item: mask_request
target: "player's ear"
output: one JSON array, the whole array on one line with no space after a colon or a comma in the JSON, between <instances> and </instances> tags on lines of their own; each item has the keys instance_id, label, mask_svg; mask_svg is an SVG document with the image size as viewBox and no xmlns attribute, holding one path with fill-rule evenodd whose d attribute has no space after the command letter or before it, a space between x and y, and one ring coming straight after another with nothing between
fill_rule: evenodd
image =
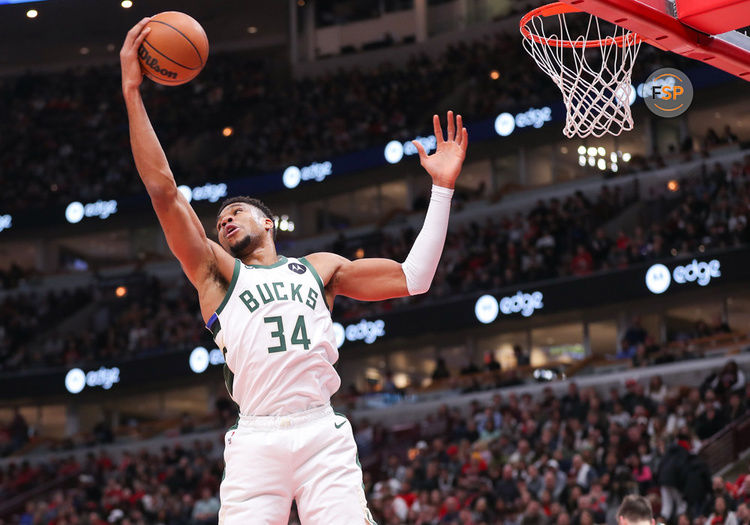
<instances>
[{"instance_id":1,"label":"player's ear","mask_svg":"<svg viewBox=\"0 0 750 525\"><path fill-rule=\"evenodd\" d=\"M270 231L273 229L274 225L274 224L273 220L267 217L266 217L264 221L264 226L266 230L266 231Z\"/></svg>"}]
</instances>

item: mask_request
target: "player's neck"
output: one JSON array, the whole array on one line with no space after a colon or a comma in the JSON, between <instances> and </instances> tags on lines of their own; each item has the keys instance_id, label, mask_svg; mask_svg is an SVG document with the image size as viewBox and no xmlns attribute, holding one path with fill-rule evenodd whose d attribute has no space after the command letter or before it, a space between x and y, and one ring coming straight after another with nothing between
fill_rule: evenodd
<instances>
[{"instance_id":1,"label":"player's neck","mask_svg":"<svg viewBox=\"0 0 750 525\"><path fill-rule=\"evenodd\" d=\"M242 257L241 260L243 264L247 265L264 266L268 266L272 265L278 261L279 257L275 250L275 246L273 244L269 245L260 246L251 253Z\"/></svg>"}]
</instances>

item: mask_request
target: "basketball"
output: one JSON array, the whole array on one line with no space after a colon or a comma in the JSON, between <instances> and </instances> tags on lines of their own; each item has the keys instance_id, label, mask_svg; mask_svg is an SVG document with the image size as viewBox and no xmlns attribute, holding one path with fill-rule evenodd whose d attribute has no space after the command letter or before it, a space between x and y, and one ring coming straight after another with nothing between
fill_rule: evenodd
<instances>
[{"instance_id":1,"label":"basketball","mask_svg":"<svg viewBox=\"0 0 750 525\"><path fill-rule=\"evenodd\" d=\"M146 27L150 28L150 32L139 48L138 53L141 66L145 75L152 80L160 84L173 86L183 84L195 78L203 68L207 60L209 47L205 31L197 21L185 13L173 11L167 11L153 16Z\"/></svg>"}]
</instances>

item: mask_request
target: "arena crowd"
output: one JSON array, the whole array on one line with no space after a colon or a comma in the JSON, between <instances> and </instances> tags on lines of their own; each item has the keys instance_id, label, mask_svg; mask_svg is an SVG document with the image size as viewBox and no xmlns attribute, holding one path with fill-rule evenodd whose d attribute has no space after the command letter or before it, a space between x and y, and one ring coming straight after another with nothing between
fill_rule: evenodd
<instances>
[{"instance_id":1,"label":"arena crowd","mask_svg":"<svg viewBox=\"0 0 750 525\"><path fill-rule=\"evenodd\" d=\"M750 230L747 225L750 208L750 157L726 167L718 163L679 180L679 190L673 194L656 196L646 202L636 227L610 236L603 227L635 201L638 187L622 190L604 185L595 199L576 192L563 199L540 200L528 210L450 227L441 263L430 291L425 295L364 304L341 296L335 301L333 314L336 319L353 319L471 293L568 276L586 277L596 272L622 269L652 260L709 252L713 250L750 245ZM0 371L72 365L101 360L129 358L211 344L210 334L204 330L194 290L184 278L176 282L163 282L143 276L148 284L132 289L126 297L115 300L111 290L83 290L61 295L62 304L47 304L56 297L52 293L40 304L34 294L13 295L3 301L8 321L0 331ZM366 256L404 260L415 234L410 228L393 235L384 235L375 242L360 247ZM93 298L99 306L88 322L88 329L56 330L56 324L85 304L85 298ZM356 257L341 239L327 248L352 259ZM37 334L39 325L47 329Z\"/></svg>"},{"instance_id":2,"label":"arena crowd","mask_svg":"<svg viewBox=\"0 0 750 525\"><path fill-rule=\"evenodd\" d=\"M435 56L417 51L403 66L385 62L371 68L342 69L311 78L293 79L287 67L272 54L264 58L242 53L216 54L199 77L186 86L165 88L145 81L144 99L179 184L198 185L282 169L290 165L301 165L374 146L383 146L392 139L409 140L429 130L430 117L448 94L458 93L461 100L457 106L466 122L494 117L500 112L545 104L560 97L556 86L530 60L516 60L521 37L514 31L451 44ZM0 154L0 173L7 187L0 197L0 210L4 213L61 207L72 201L93 201L144 193L131 157L126 117L121 95L119 66L86 66L57 73L33 73L0 79L0 135L4 138ZM688 59L643 48L636 66L636 75L653 69L664 61L677 68ZM489 77L491 70L503 72L496 81ZM222 136L224 127L232 127L231 137Z\"/></svg>"},{"instance_id":3,"label":"arena crowd","mask_svg":"<svg viewBox=\"0 0 750 525\"><path fill-rule=\"evenodd\" d=\"M700 387L668 386L657 376L647 384L628 379L623 388L613 387L605 395L570 382L561 396L548 387L538 396L496 393L488 403L473 402L465 409L444 407L413 424L390 427L364 420L354 422L356 440L365 473L365 486L370 508L380 525L516 525L532 523L551 525L611 523L615 511L625 494L644 494L652 503L657 522L673 525L748 525L750 496L750 470L732 479L713 476L698 454L705 442L728 424L747 417L750 389L744 371L729 360L723 368L709 375ZM178 444L163 447L159 452L140 451L137 442L119 459L95 449L81 462L66 457L34 466L22 461L0 469L0 502L49 480L60 482L44 494L28 501L11 524L102 525L106 523L184 525L216 523L218 507L217 490L223 467L220 442L201 440L191 442L189 434L180 436ZM289 523L299 523L294 512Z\"/></svg>"}]
</instances>

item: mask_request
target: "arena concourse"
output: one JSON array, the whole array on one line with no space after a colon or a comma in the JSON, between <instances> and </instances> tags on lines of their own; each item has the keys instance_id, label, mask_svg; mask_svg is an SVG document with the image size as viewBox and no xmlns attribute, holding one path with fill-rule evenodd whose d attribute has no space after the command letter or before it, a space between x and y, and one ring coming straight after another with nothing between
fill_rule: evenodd
<instances>
[{"instance_id":1,"label":"arena concourse","mask_svg":"<svg viewBox=\"0 0 750 525\"><path fill-rule=\"evenodd\" d=\"M522 49L517 20L540 2L437 0L297 0L263 9L232 0L221 14L206 2L126 2L94 7L81 0L53 0L0 6L0 373L0 525L217 525L226 431L238 420L222 353L205 327L195 291L171 253L133 163L116 50L129 28L145 15L179 8L203 23L212 47L207 66L194 81L176 88L145 81L142 94L177 181L210 237L216 238L218 202L235 194L259 197L273 210L278 252L293 258L326 250L353 260L378 256L404 262L421 227L431 193L411 139L434 151L431 116L452 109L463 116L471 144L455 189L445 247L431 288L423 295L369 303L338 296L332 308L341 386L331 404L352 423L369 510L380 525L616 525L618 506L629 493L645 496L659 525L750 525L750 101L750 85L736 77L675 54L643 45L632 75L634 130L614 137L567 139L561 133L565 112L559 91ZM676 118L660 118L645 108L646 78L661 66L684 70L696 89L691 109ZM22 37L30 48L9 52ZM301 524L293 505L288 525Z\"/></svg>"}]
</instances>

